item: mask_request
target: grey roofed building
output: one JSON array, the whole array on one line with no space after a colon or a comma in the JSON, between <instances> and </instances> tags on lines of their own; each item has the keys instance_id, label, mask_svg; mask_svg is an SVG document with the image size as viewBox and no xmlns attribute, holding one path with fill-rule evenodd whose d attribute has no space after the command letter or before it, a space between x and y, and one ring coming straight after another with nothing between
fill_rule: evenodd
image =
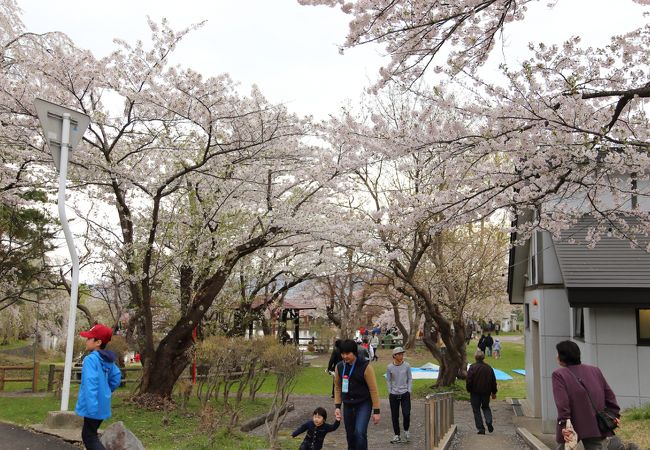
<instances>
[{"instance_id":1,"label":"grey roofed building","mask_svg":"<svg viewBox=\"0 0 650 450\"><path fill-rule=\"evenodd\" d=\"M569 339L577 343L581 349L583 363L599 366L615 393L620 404L624 408L650 402L650 298L650 254L646 251L650 237L636 235L626 240L613 225L610 234L606 228L593 247L586 239L588 232L597 224L593 218L585 216L555 239L548 231L534 231L530 237L511 249L509 261L508 288L510 302L524 305L525 364L527 387L527 399L532 415L542 418L545 432L553 432L555 428L556 411L552 393L551 380L552 373L557 367L555 346L558 342ZM522 222L534 223L531 211L518 216ZM512 235L513 244L518 236Z\"/></svg>"},{"instance_id":2,"label":"grey roofed building","mask_svg":"<svg viewBox=\"0 0 650 450\"><path fill-rule=\"evenodd\" d=\"M586 240L589 229L596 226L596 221L590 217L583 217L574 226L563 232L560 240L554 242L556 252L564 284L567 290L570 307L607 306L650 306L650 254L647 250L650 240L647 236L638 235L617 237L618 230L611 228L610 237L606 232L592 249ZM630 225L635 225L636 220L626 219Z\"/></svg>"}]
</instances>

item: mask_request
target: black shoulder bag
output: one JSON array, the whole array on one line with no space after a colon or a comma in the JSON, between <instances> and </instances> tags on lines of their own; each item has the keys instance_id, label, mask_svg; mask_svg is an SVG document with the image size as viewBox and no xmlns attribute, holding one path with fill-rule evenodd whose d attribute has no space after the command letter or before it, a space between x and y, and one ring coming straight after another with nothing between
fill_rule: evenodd
<instances>
[{"instance_id":1,"label":"black shoulder bag","mask_svg":"<svg viewBox=\"0 0 650 450\"><path fill-rule=\"evenodd\" d=\"M616 423L616 417L605 410L599 411L597 409L588 390L582 380L567 366L567 368L569 371L575 378L585 391L588 397L595 414L599 430L603 433L613 432L618 426Z\"/></svg>"}]
</instances>

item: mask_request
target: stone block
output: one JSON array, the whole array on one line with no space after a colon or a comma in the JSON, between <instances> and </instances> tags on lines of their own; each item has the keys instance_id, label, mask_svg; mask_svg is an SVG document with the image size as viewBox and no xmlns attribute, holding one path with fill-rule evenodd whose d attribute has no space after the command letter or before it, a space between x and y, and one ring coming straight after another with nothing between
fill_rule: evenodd
<instances>
[{"instance_id":1,"label":"stone block","mask_svg":"<svg viewBox=\"0 0 650 450\"><path fill-rule=\"evenodd\" d=\"M45 420L45 427L52 429L71 429L82 428L83 424L83 418L75 414L75 412L69 411L49 411Z\"/></svg>"},{"instance_id":2,"label":"stone block","mask_svg":"<svg viewBox=\"0 0 650 450\"><path fill-rule=\"evenodd\" d=\"M145 448L139 439L130 431L124 426L123 422L120 421L113 424L104 430L101 440L102 443L107 450L145 450Z\"/></svg>"}]
</instances>

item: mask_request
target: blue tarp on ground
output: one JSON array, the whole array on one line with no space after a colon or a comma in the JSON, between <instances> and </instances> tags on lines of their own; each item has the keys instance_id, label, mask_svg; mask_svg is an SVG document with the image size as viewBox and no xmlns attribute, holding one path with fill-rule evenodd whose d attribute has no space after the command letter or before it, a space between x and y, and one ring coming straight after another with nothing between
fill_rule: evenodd
<instances>
[{"instance_id":1,"label":"blue tarp on ground","mask_svg":"<svg viewBox=\"0 0 650 450\"><path fill-rule=\"evenodd\" d=\"M493 367L493 370L495 374L497 380L502 381L512 380L514 378L505 372L498 369L494 369Z\"/></svg>"},{"instance_id":2,"label":"blue tarp on ground","mask_svg":"<svg viewBox=\"0 0 650 450\"><path fill-rule=\"evenodd\" d=\"M411 368L412 375L413 379L438 379L439 366L431 363L428 363L418 368ZM493 369L497 380L502 381L512 380L513 378L505 372L498 369Z\"/></svg>"},{"instance_id":3,"label":"blue tarp on ground","mask_svg":"<svg viewBox=\"0 0 650 450\"><path fill-rule=\"evenodd\" d=\"M525 376L526 375L526 371L523 369L513 369L512 371L517 374Z\"/></svg>"}]
</instances>

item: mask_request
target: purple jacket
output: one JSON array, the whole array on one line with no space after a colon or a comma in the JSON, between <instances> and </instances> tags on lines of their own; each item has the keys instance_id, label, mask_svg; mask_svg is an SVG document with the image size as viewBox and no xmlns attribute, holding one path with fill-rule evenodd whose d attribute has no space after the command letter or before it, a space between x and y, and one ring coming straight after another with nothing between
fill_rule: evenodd
<instances>
[{"instance_id":1,"label":"purple jacket","mask_svg":"<svg viewBox=\"0 0 650 450\"><path fill-rule=\"evenodd\" d=\"M592 405L583 387L569 371L573 372L581 380L587 388L596 407L599 411L605 409L618 417L620 409L617 403L615 395L608 384L599 368L588 365L581 364L558 368L552 373L552 385L555 402L558 412L558 423L556 427L556 442L561 443L565 442L561 433L562 427L559 422L570 418L579 439L595 437L612 436L612 432L604 434L600 432Z\"/></svg>"}]
</instances>

